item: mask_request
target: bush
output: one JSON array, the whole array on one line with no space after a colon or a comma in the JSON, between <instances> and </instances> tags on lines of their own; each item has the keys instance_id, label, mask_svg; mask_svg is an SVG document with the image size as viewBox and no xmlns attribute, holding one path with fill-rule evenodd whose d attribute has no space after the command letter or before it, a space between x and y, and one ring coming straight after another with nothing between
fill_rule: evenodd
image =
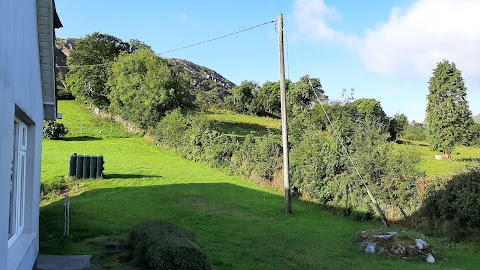
<instances>
[{"instance_id":1,"label":"bush","mask_svg":"<svg viewBox=\"0 0 480 270\"><path fill-rule=\"evenodd\" d=\"M68 129L61 123L53 121L45 121L43 127L43 138L46 139L52 140L56 140L64 136L68 133Z\"/></svg>"},{"instance_id":2,"label":"bush","mask_svg":"<svg viewBox=\"0 0 480 270\"><path fill-rule=\"evenodd\" d=\"M420 215L419 221L421 228L434 235L445 236L457 241L470 239L474 239L480 235L480 168L468 168L462 173L451 176L443 176L439 177L434 185L427 186L427 197L418 214Z\"/></svg>"},{"instance_id":3,"label":"bush","mask_svg":"<svg viewBox=\"0 0 480 270\"><path fill-rule=\"evenodd\" d=\"M213 269L205 253L199 246L195 238L194 234L173 223L157 220L152 220L143 222L134 226L129 236L128 244L134 260L136 263L140 264L149 269L177 269L181 270L200 269Z\"/></svg>"}]
</instances>

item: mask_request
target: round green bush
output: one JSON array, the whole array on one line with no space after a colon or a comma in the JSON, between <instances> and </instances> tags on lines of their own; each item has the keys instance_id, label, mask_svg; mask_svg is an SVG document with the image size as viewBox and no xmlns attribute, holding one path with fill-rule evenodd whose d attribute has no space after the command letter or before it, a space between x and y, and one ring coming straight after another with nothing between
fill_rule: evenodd
<instances>
[{"instance_id":1,"label":"round green bush","mask_svg":"<svg viewBox=\"0 0 480 270\"><path fill-rule=\"evenodd\" d=\"M43 127L43 137L44 139L55 140L66 135L68 133L68 129L65 127L63 123L61 123L54 121L45 121Z\"/></svg>"},{"instance_id":2,"label":"round green bush","mask_svg":"<svg viewBox=\"0 0 480 270\"><path fill-rule=\"evenodd\" d=\"M135 262L149 269L176 269L180 270L195 269L201 270L212 269L205 252L199 247L194 234L175 224L169 222L158 220L153 220L140 223L135 226L130 233L128 242L132 257Z\"/></svg>"}]
</instances>

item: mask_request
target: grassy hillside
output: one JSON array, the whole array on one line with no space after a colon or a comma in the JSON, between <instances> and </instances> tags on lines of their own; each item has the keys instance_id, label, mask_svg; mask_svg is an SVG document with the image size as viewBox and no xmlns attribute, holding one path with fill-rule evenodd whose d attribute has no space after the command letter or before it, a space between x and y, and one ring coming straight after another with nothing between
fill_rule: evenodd
<instances>
[{"instance_id":1,"label":"grassy hillside","mask_svg":"<svg viewBox=\"0 0 480 270\"><path fill-rule=\"evenodd\" d=\"M256 186L240 178L230 176L201 164L185 160L172 153L157 147L150 142L138 137L128 138L129 133L113 132L111 136L97 135L96 129L106 127L110 124L89 115L83 107L72 102L60 102L60 109L64 114L64 122L73 130L79 130L78 124L99 121L95 128L86 125L80 135L91 137L81 137L73 131L66 140L54 141L44 141L42 181L59 181L68 172L68 158L74 152L81 154L105 155L105 180L83 180L79 182L80 190L72 194L70 210L70 236L63 239L63 201L59 198L42 205L40 221L40 252L51 254L94 254L93 269L135 269L130 266L121 264L112 257L101 255L105 247L98 244L107 239L123 239L133 225L143 220L156 218L175 222L195 233L208 253L216 269L477 269L480 259L477 253L461 246L442 251L438 262L433 265L423 262L406 261L367 256L352 243L355 232L380 227L380 222L358 222L333 215L312 204L293 201L294 215L283 214L283 197L277 192Z\"/></svg>"},{"instance_id":2,"label":"grassy hillside","mask_svg":"<svg viewBox=\"0 0 480 270\"><path fill-rule=\"evenodd\" d=\"M238 114L230 111L224 110L214 110L207 112L206 111L205 116L209 119L218 121L220 124L220 129L223 133L228 134L235 137L239 140L243 140L247 134L252 134L255 136L262 136L271 133L280 134L281 124L280 119L277 119L269 117L259 117L250 115Z\"/></svg>"},{"instance_id":3,"label":"grassy hillside","mask_svg":"<svg viewBox=\"0 0 480 270\"><path fill-rule=\"evenodd\" d=\"M473 118L476 123L480 123L480 114L473 116Z\"/></svg>"},{"instance_id":4,"label":"grassy hillside","mask_svg":"<svg viewBox=\"0 0 480 270\"><path fill-rule=\"evenodd\" d=\"M434 177L443 174L451 174L461 170L467 165L478 165L480 161L480 147L475 147L457 146L452 153L452 161L440 160L435 160L435 155L442 155L443 153L439 151L431 151L426 142L409 142L410 144L395 145L396 147L403 148L415 148L422 157L422 162L420 166L421 170L425 171L429 177Z\"/></svg>"}]
</instances>

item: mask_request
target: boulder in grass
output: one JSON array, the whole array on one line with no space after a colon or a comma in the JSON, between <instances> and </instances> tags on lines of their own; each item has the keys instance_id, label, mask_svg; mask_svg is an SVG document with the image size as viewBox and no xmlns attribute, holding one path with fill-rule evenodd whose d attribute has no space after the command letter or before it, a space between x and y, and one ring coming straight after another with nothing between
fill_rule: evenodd
<instances>
[{"instance_id":1,"label":"boulder in grass","mask_svg":"<svg viewBox=\"0 0 480 270\"><path fill-rule=\"evenodd\" d=\"M435 159L438 160L443 160L443 156L441 155L435 155Z\"/></svg>"}]
</instances>

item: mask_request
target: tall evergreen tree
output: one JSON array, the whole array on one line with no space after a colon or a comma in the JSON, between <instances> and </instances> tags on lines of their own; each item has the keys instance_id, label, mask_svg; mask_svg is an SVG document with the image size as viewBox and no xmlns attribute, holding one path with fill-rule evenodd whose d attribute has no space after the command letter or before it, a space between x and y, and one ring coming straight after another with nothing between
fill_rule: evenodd
<instances>
[{"instance_id":1,"label":"tall evergreen tree","mask_svg":"<svg viewBox=\"0 0 480 270\"><path fill-rule=\"evenodd\" d=\"M466 88L460 71L456 68L455 63L444 60L438 63L429 82L429 94L427 97L428 102L426 112L427 138L433 150L444 150L444 159L451 160L451 153L457 143L463 140L468 134L473 121L466 97Z\"/></svg>"}]
</instances>

